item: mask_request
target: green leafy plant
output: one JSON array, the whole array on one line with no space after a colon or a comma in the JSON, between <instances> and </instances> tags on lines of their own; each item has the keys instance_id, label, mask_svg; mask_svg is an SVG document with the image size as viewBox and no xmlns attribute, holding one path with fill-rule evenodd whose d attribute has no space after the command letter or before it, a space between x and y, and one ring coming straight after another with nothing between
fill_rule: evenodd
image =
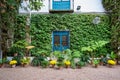
<instances>
[{"instance_id":1,"label":"green leafy plant","mask_svg":"<svg viewBox=\"0 0 120 80\"><path fill-rule=\"evenodd\" d=\"M56 64L58 67L59 68L65 65L64 64L63 62L57 62L57 64Z\"/></svg>"},{"instance_id":2,"label":"green leafy plant","mask_svg":"<svg viewBox=\"0 0 120 80\"><path fill-rule=\"evenodd\" d=\"M4 0L6 1L2 0L4 1L0 1L1 4L5 6L0 6L1 10L0 11L0 16L1 20L0 23L0 27L1 31L0 34L5 34L1 36L2 40L1 38L2 42L1 44L2 46L2 50L4 55L3 56L7 57L5 56L7 51L8 51L8 47L9 46L10 47L12 42L16 40L13 39L16 38L12 36L14 36L14 32L16 32L19 38L23 39L25 38L21 38L21 35L23 32L20 32L21 34L19 34L18 24L16 23L17 21L17 16L19 15L18 12L21 5L22 8L21 1L24 1L22 0ZM42 4L42 0L37 0L39 1L33 0L28 1L30 2L29 8L30 7L32 9L37 10L41 8ZM8 42L8 46L5 46L3 45L6 45L7 41ZM20 24L23 22L18 22ZM24 8L25 10L28 8ZM24 23L26 20L25 18ZM26 1L28 0L23 0ZM14 28L16 27L17 29ZM21 28L23 28L22 26Z\"/></svg>"},{"instance_id":3,"label":"green leafy plant","mask_svg":"<svg viewBox=\"0 0 120 80\"><path fill-rule=\"evenodd\" d=\"M24 56L22 54L18 54L18 55L13 57L12 60L16 60L17 61L17 65L21 65L21 58L22 60Z\"/></svg>"},{"instance_id":4,"label":"green leafy plant","mask_svg":"<svg viewBox=\"0 0 120 80\"><path fill-rule=\"evenodd\" d=\"M64 58L63 56L59 56L57 60L59 62L63 62Z\"/></svg>"},{"instance_id":5,"label":"green leafy plant","mask_svg":"<svg viewBox=\"0 0 120 80\"><path fill-rule=\"evenodd\" d=\"M42 61L41 60L41 65L44 69L45 68L49 66L49 61L44 61L46 60Z\"/></svg>"},{"instance_id":6,"label":"green leafy plant","mask_svg":"<svg viewBox=\"0 0 120 80\"><path fill-rule=\"evenodd\" d=\"M120 4L119 5L120 1L118 0L102 0L103 5L107 12L109 12L109 19L111 20L108 20L110 25L109 25L111 28L111 46L113 51L114 49L114 52L118 52L118 48L117 50L118 46L119 44L120 46L120 34L119 36L120 32L119 29L120 31L120 27L117 26L120 25L119 18L117 17L120 17L119 11L120 12L119 6Z\"/></svg>"},{"instance_id":7,"label":"green leafy plant","mask_svg":"<svg viewBox=\"0 0 120 80\"><path fill-rule=\"evenodd\" d=\"M3 63L3 59L0 59L0 69L2 67L4 62Z\"/></svg>"},{"instance_id":8,"label":"green leafy plant","mask_svg":"<svg viewBox=\"0 0 120 80\"><path fill-rule=\"evenodd\" d=\"M36 54L37 52L42 50L46 50L50 53L52 49L52 45L51 44L52 40L51 35L52 37L52 31L59 30L70 30L70 50L76 50L81 51L81 47L90 46L91 41L108 40L110 39L110 30L108 22L109 17L105 15L100 15L96 14L90 15L92 14L64 14L64 16L59 14L43 14L41 15L37 14L33 14L31 18L31 30L30 32L32 40L32 45L36 46L36 48L31 51L32 55ZM100 23L94 27L90 27L94 25L90 22L97 16L99 16L101 19L101 23ZM23 27L19 27L21 28L19 34L23 35L24 31L22 32ZM16 39L19 39L19 37L16 37ZM19 22L18 25L19 26L20 26ZM103 49L107 49L106 47ZM24 38L24 37L25 36L21 37ZM23 16L18 16L21 17ZM47 45L47 49L46 47ZM24 19L23 20L24 22Z\"/></svg>"},{"instance_id":9,"label":"green leafy plant","mask_svg":"<svg viewBox=\"0 0 120 80\"><path fill-rule=\"evenodd\" d=\"M94 59L93 62L93 66L97 68L100 62L98 59Z\"/></svg>"},{"instance_id":10,"label":"green leafy plant","mask_svg":"<svg viewBox=\"0 0 120 80\"><path fill-rule=\"evenodd\" d=\"M108 58L106 56L102 56L100 60L101 65L107 65Z\"/></svg>"},{"instance_id":11,"label":"green leafy plant","mask_svg":"<svg viewBox=\"0 0 120 80\"><path fill-rule=\"evenodd\" d=\"M71 68L75 69L76 68L76 64L72 59L71 61Z\"/></svg>"},{"instance_id":12,"label":"green leafy plant","mask_svg":"<svg viewBox=\"0 0 120 80\"><path fill-rule=\"evenodd\" d=\"M38 54L40 55L38 55L35 57L33 58L35 59L33 59L31 64L34 66L40 66L42 62L43 61L44 61L46 57L42 55Z\"/></svg>"},{"instance_id":13,"label":"green leafy plant","mask_svg":"<svg viewBox=\"0 0 120 80\"><path fill-rule=\"evenodd\" d=\"M32 63L32 66L40 66L40 62L39 58L35 57L32 61L31 65Z\"/></svg>"},{"instance_id":14,"label":"green leafy plant","mask_svg":"<svg viewBox=\"0 0 120 80\"><path fill-rule=\"evenodd\" d=\"M111 58L109 59L116 60L117 56L113 51L111 52L109 57Z\"/></svg>"},{"instance_id":15,"label":"green leafy plant","mask_svg":"<svg viewBox=\"0 0 120 80\"><path fill-rule=\"evenodd\" d=\"M85 66L85 62L81 61L77 62L79 63L76 63L77 68L81 68L81 67Z\"/></svg>"},{"instance_id":16,"label":"green leafy plant","mask_svg":"<svg viewBox=\"0 0 120 80\"><path fill-rule=\"evenodd\" d=\"M57 59L60 55L61 56L62 53L59 51L55 51L54 50L53 54Z\"/></svg>"},{"instance_id":17,"label":"green leafy plant","mask_svg":"<svg viewBox=\"0 0 120 80\"><path fill-rule=\"evenodd\" d=\"M24 65L28 65L30 62L30 58L29 57L25 57L21 59L21 64Z\"/></svg>"},{"instance_id":18,"label":"green leafy plant","mask_svg":"<svg viewBox=\"0 0 120 80\"><path fill-rule=\"evenodd\" d=\"M10 52L14 54L14 53L18 53L22 55L25 53L26 48L24 47L28 46L28 43L24 40L20 40L18 41L11 46L10 51Z\"/></svg>"},{"instance_id":19,"label":"green leafy plant","mask_svg":"<svg viewBox=\"0 0 120 80\"><path fill-rule=\"evenodd\" d=\"M0 59L0 64L3 64L8 62L9 61L5 58L1 59L3 58Z\"/></svg>"},{"instance_id":20,"label":"green leafy plant","mask_svg":"<svg viewBox=\"0 0 120 80\"><path fill-rule=\"evenodd\" d=\"M98 65L99 64L99 60L95 59L94 58L93 64Z\"/></svg>"},{"instance_id":21,"label":"green leafy plant","mask_svg":"<svg viewBox=\"0 0 120 80\"><path fill-rule=\"evenodd\" d=\"M91 63L91 65L94 61L95 56L96 57L100 57L102 55L96 56L99 54L97 53L99 49L103 47L108 43L110 42L108 41L101 40L99 41L93 41L89 44L91 45L87 47L83 47L80 49L84 52L89 53L90 57L92 58Z\"/></svg>"},{"instance_id":22,"label":"green leafy plant","mask_svg":"<svg viewBox=\"0 0 120 80\"><path fill-rule=\"evenodd\" d=\"M73 50L72 57L73 58L80 58L82 55L83 54L79 52L81 51Z\"/></svg>"},{"instance_id":23,"label":"green leafy plant","mask_svg":"<svg viewBox=\"0 0 120 80\"><path fill-rule=\"evenodd\" d=\"M1 58L0 60L0 64L3 64L3 62Z\"/></svg>"}]
</instances>

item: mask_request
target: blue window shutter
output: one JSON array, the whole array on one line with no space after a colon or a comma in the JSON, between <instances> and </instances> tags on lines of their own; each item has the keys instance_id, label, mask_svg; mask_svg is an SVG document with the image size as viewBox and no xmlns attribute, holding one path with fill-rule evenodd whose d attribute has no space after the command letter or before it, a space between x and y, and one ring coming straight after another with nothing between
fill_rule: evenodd
<instances>
[{"instance_id":1,"label":"blue window shutter","mask_svg":"<svg viewBox=\"0 0 120 80\"><path fill-rule=\"evenodd\" d=\"M53 0L52 5L53 6L53 10L70 10L70 0Z\"/></svg>"},{"instance_id":2,"label":"blue window shutter","mask_svg":"<svg viewBox=\"0 0 120 80\"><path fill-rule=\"evenodd\" d=\"M53 51L62 51L69 48L70 41L69 36L69 31L53 31L52 36L52 43Z\"/></svg>"}]
</instances>

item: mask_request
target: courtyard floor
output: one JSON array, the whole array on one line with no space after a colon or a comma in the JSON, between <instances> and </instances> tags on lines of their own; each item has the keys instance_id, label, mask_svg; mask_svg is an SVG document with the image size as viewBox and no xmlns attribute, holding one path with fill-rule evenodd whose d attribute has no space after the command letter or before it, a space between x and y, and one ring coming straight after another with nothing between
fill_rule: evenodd
<instances>
[{"instance_id":1,"label":"courtyard floor","mask_svg":"<svg viewBox=\"0 0 120 80\"><path fill-rule=\"evenodd\" d=\"M0 80L120 80L120 65L118 65L112 68L109 68L105 66L99 66L98 68L94 68L90 66L84 67L81 69L73 69L69 68L67 69L63 68L59 70L58 70L51 68L47 68L43 69L45 68L35 67L30 66L23 68L25 67L20 67L20 66L13 68L0 68Z\"/></svg>"}]
</instances>

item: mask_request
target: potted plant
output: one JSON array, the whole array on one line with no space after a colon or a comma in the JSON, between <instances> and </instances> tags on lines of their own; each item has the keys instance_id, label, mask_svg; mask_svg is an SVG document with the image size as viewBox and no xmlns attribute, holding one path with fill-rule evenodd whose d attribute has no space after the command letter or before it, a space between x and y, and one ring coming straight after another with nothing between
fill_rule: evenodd
<instances>
[{"instance_id":1,"label":"potted plant","mask_svg":"<svg viewBox=\"0 0 120 80\"><path fill-rule=\"evenodd\" d=\"M99 64L99 60L98 59L94 59L93 61L93 65L96 69L97 68Z\"/></svg>"},{"instance_id":2,"label":"potted plant","mask_svg":"<svg viewBox=\"0 0 120 80\"><path fill-rule=\"evenodd\" d=\"M109 56L109 58L107 62L108 66L108 67L112 67L112 66L116 65L116 61L117 55L112 51Z\"/></svg>"},{"instance_id":3,"label":"potted plant","mask_svg":"<svg viewBox=\"0 0 120 80\"><path fill-rule=\"evenodd\" d=\"M85 63L82 61L80 61L76 63L76 67L80 69L82 68L83 65L84 67Z\"/></svg>"},{"instance_id":4,"label":"potted plant","mask_svg":"<svg viewBox=\"0 0 120 80\"><path fill-rule=\"evenodd\" d=\"M4 66L4 64L8 62L9 61L5 58L1 59L0 60L0 68Z\"/></svg>"},{"instance_id":5,"label":"potted plant","mask_svg":"<svg viewBox=\"0 0 120 80\"><path fill-rule=\"evenodd\" d=\"M116 65L116 61L110 59L110 60L107 61L108 65L109 68L110 66L110 68L115 65Z\"/></svg>"},{"instance_id":6,"label":"potted plant","mask_svg":"<svg viewBox=\"0 0 120 80\"><path fill-rule=\"evenodd\" d=\"M55 60L51 60L50 63L50 67L54 68L55 64L56 66L57 61Z\"/></svg>"},{"instance_id":7,"label":"potted plant","mask_svg":"<svg viewBox=\"0 0 120 80\"><path fill-rule=\"evenodd\" d=\"M21 59L21 65L24 67L28 65L29 65L30 61L30 58L26 57L23 57L25 58Z\"/></svg>"},{"instance_id":8,"label":"potted plant","mask_svg":"<svg viewBox=\"0 0 120 80\"><path fill-rule=\"evenodd\" d=\"M48 67L49 63L49 61L44 61L46 60L42 61L41 60L41 64L42 68L44 68Z\"/></svg>"},{"instance_id":9,"label":"potted plant","mask_svg":"<svg viewBox=\"0 0 120 80\"><path fill-rule=\"evenodd\" d=\"M65 60L64 63L66 68L70 67L71 63L69 60Z\"/></svg>"},{"instance_id":10,"label":"potted plant","mask_svg":"<svg viewBox=\"0 0 120 80\"><path fill-rule=\"evenodd\" d=\"M57 69L61 69L63 65L63 62L57 62L56 65L57 65Z\"/></svg>"},{"instance_id":11,"label":"potted plant","mask_svg":"<svg viewBox=\"0 0 120 80\"><path fill-rule=\"evenodd\" d=\"M105 65L103 66L107 65L107 57L103 56L101 56L100 61L100 65Z\"/></svg>"},{"instance_id":12,"label":"potted plant","mask_svg":"<svg viewBox=\"0 0 120 80\"><path fill-rule=\"evenodd\" d=\"M0 59L0 69L3 65L3 61L4 60Z\"/></svg>"},{"instance_id":13,"label":"potted plant","mask_svg":"<svg viewBox=\"0 0 120 80\"><path fill-rule=\"evenodd\" d=\"M58 69L62 69L60 68L64 65L63 64L64 57L62 55L58 57L57 62L56 64Z\"/></svg>"},{"instance_id":14,"label":"potted plant","mask_svg":"<svg viewBox=\"0 0 120 80\"><path fill-rule=\"evenodd\" d=\"M9 63L12 68L16 67L17 61L15 60L11 60Z\"/></svg>"}]
</instances>

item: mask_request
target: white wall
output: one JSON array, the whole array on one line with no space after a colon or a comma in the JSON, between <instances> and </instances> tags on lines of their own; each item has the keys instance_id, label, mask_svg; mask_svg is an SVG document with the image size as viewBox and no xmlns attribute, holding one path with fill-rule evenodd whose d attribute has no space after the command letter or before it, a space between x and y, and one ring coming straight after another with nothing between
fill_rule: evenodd
<instances>
[{"instance_id":1,"label":"white wall","mask_svg":"<svg viewBox=\"0 0 120 80\"><path fill-rule=\"evenodd\" d=\"M102 0L74 0L74 6L74 12L104 12L105 11L102 4ZM36 11L33 10L32 12L36 12L39 13L37 12L45 13L49 13L49 0L43 0L43 2L44 6L40 9L42 10ZM25 13L26 11L25 10L20 8L19 12L21 13ZM77 10L77 6L81 6L81 9L79 10ZM72 1L73 1L73 0L70 0ZM71 6L72 8L72 5Z\"/></svg>"},{"instance_id":2,"label":"white wall","mask_svg":"<svg viewBox=\"0 0 120 80\"><path fill-rule=\"evenodd\" d=\"M42 10L37 11L33 10L30 12L39 12L48 13L49 11L49 0L43 0L43 5L41 9ZM26 13L27 11L20 7L19 12L22 13ZM22 1L24 2L21 4L26 5L26 2Z\"/></svg>"},{"instance_id":3,"label":"white wall","mask_svg":"<svg viewBox=\"0 0 120 80\"><path fill-rule=\"evenodd\" d=\"M81 8L80 11L83 12L104 12L104 9L102 4L102 0L74 0L74 5L75 3L74 8L75 13L76 12L80 12L76 10L76 9L78 5L82 7Z\"/></svg>"}]
</instances>

